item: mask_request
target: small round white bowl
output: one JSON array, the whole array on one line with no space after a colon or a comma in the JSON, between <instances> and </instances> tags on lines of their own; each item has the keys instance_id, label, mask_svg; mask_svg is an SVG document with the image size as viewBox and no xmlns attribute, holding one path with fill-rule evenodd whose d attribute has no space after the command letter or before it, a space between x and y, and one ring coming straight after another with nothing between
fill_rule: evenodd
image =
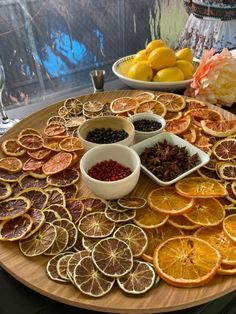
<instances>
[{"instance_id":1,"label":"small round white bowl","mask_svg":"<svg viewBox=\"0 0 236 314\"><path fill-rule=\"evenodd\" d=\"M138 120L140 120L145 119L159 122L161 125L161 127L157 130L149 132L135 130L135 133L134 142L137 143L144 140L148 138L156 135L162 132L165 127L166 123L164 118L158 115L151 113L138 113L133 115L128 118L132 123Z\"/></svg>"},{"instance_id":2,"label":"small round white bowl","mask_svg":"<svg viewBox=\"0 0 236 314\"><path fill-rule=\"evenodd\" d=\"M87 151L92 148L97 146L104 145L110 145L108 144L100 144L88 141L86 139L88 132L93 130L96 128L111 128L114 130L119 130L123 129L124 130L129 134L127 138L123 139L122 141L116 142L122 145L130 146L133 145L134 137L134 127L132 123L127 119L122 117L112 116L106 116L104 117L98 117L88 120L81 124L81 125L78 129L77 133L80 140L84 147L85 151Z\"/></svg>"},{"instance_id":3,"label":"small round white bowl","mask_svg":"<svg viewBox=\"0 0 236 314\"><path fill-rule=\"evenodd\" d=\"M85 153L81 159L80 163L80 167L82 179L86 186L97 196L107 200L115 199L120 198L130 193L135 187L138 181L140 174L141 163L138 154L132 149L127 146L122 145L118 144L103 144L98 146L91 149ZM95 179L88 175L88 170L97 163L111 159L125 166L130 168L132 172L129 176L120 180L106 182Z\"/></svg>"}]
</instances>

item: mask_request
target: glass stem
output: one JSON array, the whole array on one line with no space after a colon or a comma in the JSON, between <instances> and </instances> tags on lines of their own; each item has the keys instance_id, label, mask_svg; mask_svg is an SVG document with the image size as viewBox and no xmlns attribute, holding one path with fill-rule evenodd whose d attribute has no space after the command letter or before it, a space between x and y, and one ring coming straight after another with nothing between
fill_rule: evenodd
<instances>
[{"instance_id":1,"label":"glass stem","mask_svg":"<svg viewBox=\"0 0 236 314\"><path fill-rule=\"evenodd\" d=\"M4 106L2 100L2 90L0 93L0 111L2 118L3 122L2 120L3 124L5 122L6 124L9 120L9 119L4 108Z\"/></svg>"}]
</instances>

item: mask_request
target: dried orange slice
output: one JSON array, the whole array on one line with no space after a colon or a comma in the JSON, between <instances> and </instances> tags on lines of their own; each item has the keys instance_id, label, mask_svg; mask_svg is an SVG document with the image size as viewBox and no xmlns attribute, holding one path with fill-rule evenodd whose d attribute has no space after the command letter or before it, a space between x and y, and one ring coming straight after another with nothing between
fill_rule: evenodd
<instances>
[{"instance_id":1,"label":"dried orange slice","mask_svg":"<svg viewBox=\"0 0 236 314\"><path fill-rule=\"evenodd\" d=\"M155 98L159 101L164 104L167 110L168 111L175 112L180 111L184 109L186 105L185 99L181 96L176 94L168 93L161 93Z\"/></svg>"},{"instance_id":2,"label":"dried orange slice","mask_svg":"<svg viewBox=\"0 0 236 314\"><path fill-rule=\"evenodd\" d=\"M108 203L104 200L100 198L96 197L84 197L79 199L83 204L84 205L84 209L85 213L93 212L97 212L106 211L104 210L108 207Z\"/></svg>"},{"instance_id":3,"label":"dried orange slice","mask_svg":"<svg viewBox=\"0 0 236 314\"><path fill-rule=\"evenodd\" d=\"M22 175L23 175L23 171L22 171L15 173L10 172L6 170L0 169L0 180L6 182L17 182Z\"/></svg>"},{"instance_id":4,"label":"dried orange slice","mask_svg":"<svg viewBox=\"0 0 236 314\"><path fill-rule=\"evenodd\" d=\"M230 239L236 243L236 214L234 214L226 217L223 222L223 229L226 234Z\"/></svg>"},{"instance_id":5,"label":"dried orange slice","mask_svg":"<svg viewBox=\"0 0 236 314\"><path fill-rule=\"evenodd\" d=\"M63 218L64 219L58 219L53 221L53 225L56 226L62 227L67 230L69 236L68 243L66 249L68 250L74 246L77 240L78 235L78 231L77 228L74 223L67 219Z\"/></svg>"},{"instance_id":6,"label":"dried orange slice","mask_svg":"<svg viewBox=\"0 0 236 314\"><path fill-rule=\"evenodd\" d=\"M58 123L64 125L65 121L64 118L58 115L59 116L52 116L48 119L46 124L48 125L52 123Z\"/></svg>"},{"instance_id":7,"label":"dried orange slice","mask_svg":"<svg viewBox=\"0 0 236 314\"><path fill-rule=\"evenodd\" d=\"M148 203L149 205L152 209L168 215L179 215L187 212L192 208L194 204L194 200L190 198L187 198L177 193L174 187L161 187L151 191L148 195Z\"/></svg>"},{"instance_id":8,"label":"dried orange slice","mask_svg":"<svg viewBox=\"0 0 236 314\"><path fill-rule=\"evenodd\" d=\"M40 135L34 134L25 134L18 137L18 142L20 145L21 146L27 150L38 150L42 148L43 146L43 139Z\"/></svg>"},{"instance_id":9,"label":"dried orange slice","mask_svg":"<svg viewBox=\"0 0 236 314\"><path fill-rule=\"evenodd\" d=\"M28 210L27 213L32 219L33 222L30 230L24 235L23 239L29 238L31 236L38 231L45 222L46 221L44 213L41 210L32 208Z\"/></svg>"},{"instance_id":10,"label":"dried orange slice","mask_svg":"<svg viewBox=\"0 0 236 314\"><path fill-rule=\"evenodd\" d=\"M51 123L44 128L44 134L49 137L56 136L63 134L64 134L66 129L65 129L64 125L63 125L60 123L53 122L55 123Z\"/></svg>"},{"instance_id":11,"label":"dried orange slice","mask_svg":"<svg viewBox=\"0 0 236 314\"><path fill-rule=\"evenodd\" d=\"M91 255L89 251L85 250L84 250L73 253L71 256L70 256L67 267L67 274L70 280L74 283L74 271L79 262L83 259L81 258L87 257Z\"/></svg>"},{"instance_id":12,"label":"dried orange slice","mask_svg":"<svg viewBox=\"0 0 236 314\"><path fill-rule=\"evenodd\" d=\"M67 152L61 152L63 151L59 152L52 157L46 162L44 164L42 167L43 173L47 175L50 175L58 173L68 168L72 162L73 156L71 153Z\"/></svg>"},{"instance_id":13,"label":"dried orange slice","mask_svg":"<svg viewBox=\"0 0 236 314\"><path fill-rule=\"evenodd\" d=\"M30 158L26 160L23 165L22 169L25 171L35 171L41 168L44 163L44 162L40 160L36 160L32 158Z\"/></svg>"},{"instance_id":14,"label":"dried orange slice","mask_svg":"<svg viewBox=\"0 0 236 314\"><path fill-rule=\"evenodd\" d=\"M83 150L83 148L84 148L79 139L80 138L73 137L70 137L63 139L59 144L60 149L67 152L71 152Z\"/></svg>"},{"instance_id":15,"label":"dried orange slice","mask_svg":"<svg viewBox=\"0 0 236 314\"><path fill-rule=\"evenodd\" d=\"M105 211L105 216L110 220L117 223L120 222L126 222L132 220L136 215L136 211L135 209L131 209L123 211L119 211L119 210L112 209L108 207Z\"/></svg>"},{"instance_id":16,"label":"dried orange slice","mask_svg":"<svg viewBox=\"0 0 236 314\"><path fill-rule=\"evenodd\" d=\"M191 117L189 116L185 116L178 119L176 119L168 120L166 123L165 129L168 133L169 132L176 134L181 134L187 131L190 126L191 122Z\"/></svg>"},{"instance_id":17,"label":"dried orange slice","mask_svg":"<svg viewBox=\"0 0 236 314\"><path fill-rule=\"evenodd\" d=\"M47 187L48 184L46 178L41 179L33 177L33 176L27 174L23 174L18 181L22 189L31 188L39 188L43 189Z\"/></svg>"},{"instance_id":18,"label":"dried orange slice","mask_svg":"<svg viewBox=\"0 0 236 314\"><path fill-rule=\"evenodd\" d=\"M179 215L177 216L173 216L169 217L168 221L169 223L170 224L175 227L178 228L185 230L194 230L199 228L201 226L192 222L183 215Z\"/></svg>"},{"instance_id":19,"label":"dried orange slice","mask_svg":"<svg viewBox=\"0 0 236 314\"><path fill-rule=\"evenodd\" d=\"M218 167L218 171L220 178L221 178L225 180L236 180L236 163L230 162L223 162L221 165L220 163Z\"/></svg>"},{"instance_id":20,"label":"dried orange slice","mask_svg":"<svg viewBox=\"0 0 236 314\"><path fill-rule=\"evenodd\" d=\"M227 138L216 142L212 148L213 155L214 154L217 158L217 159L225 161L230 160L236 158L236 138Z\"/></svg>"},{"instance_id":21,"label":"dried orange slice","mask_svg":"<svg viewBox=\"0 0 236 314\"><path fill-rule=\"evenodd\" d=\"M66 207L67 209L70 213L72 217L72 221L75 223L76 223L82 218L84 211L84 206L80 199L68 199L66 202Z\"/></svg>"},{"instance_id":22,"label":"dried orange slice","mask_svg":"<svg viewBox=\"0 0 236 314\"><path fill-rule=\"evenodd\" d=\"M184 214L186 218L192 222L192 223L197 224L203 226L212 226L219 225L224 219L225 215L225 211L223 206L217 199L213 198L206 198L204 199L200 198L195 200L194 204L190 212Z\"/></svg>"},{"instance_id":23,"label":"dried orange slice","mask_svg":"<svg viewBox=\"0 0 236 314\"><path fill-rule=\"evenodd\" d=\"M121 98L117 98L111 102L110 107L112 112L118 114L116 113L121 113L129 111L136 109L139 103L138 100L132 97L119 97Z\"/></svg>"},{"instance_id":24,"label":"dried orange slice","mask_svg":"<svg viewBox=\"0 0 236 314\"><path fill-rule=\"evenodd\" d=\"M48 184L53 186L60 187L64 187L69 186L73 184L78 181L80 177L80 173L78 170L70 168L67 168L59 173L53 174L48 176L47 179Z\"/></svg>"},{"instance_id":25,"label":"dried orange slice","mask_svg":"<svg viewBox=\"0 0 236 314\"><path fill-rule=\"evenodd\" d=\"M227 235L225 233L221 225L217 226L211 227L202 227L195 232L194 235L199 238L200 238L206 241L215 248L219 251L222 257L222 263L229 265L236 265L236 243L233 243L233 241L229 239Z\"/></svg>"},{"instance_id":26,"label":"dried orange slice","mask_svg":"<svg viewBox=\"0 0 236 314\"><path fill-rule=\"evenodd\" d=\"M55 225L56 231L57 233L56 238L52 245L49 249L44 252L44 255L56 255L64 251L64 250L67 246L69 238L69 236L67 230L62 227L56 226Z\"/></svg>"},{"instance_id":27,"label":"dried orange slice","mask_svg":"<svg viewBox=\"0 0 236 314\"><path fill-rule=\"evenodd\" d=\"M148 240L146 234L143 230L143 229L133 224L126 224L117 228L113 235L116 238L122 240L126 243L127 243L131 250L134 257L137 257L142 255L146 248L148 243Z\"/></svg>"},{"instance_id":28,"label":"dried orange slice","mask_svg":"<svg viewBox=\"0 0 236 314\"><path fill-rule=\"evenodd\" d=\"M178 194L188 197L193 198L199 198L218 197L223 197L227 195L227 192L225 188L221 183L216 180L210 178L196 177L190 177L179 180L175 185L175 188Z\"/></svg>"},{"instance_id":29,"label":"dried orange slice","mask_svg":"<svg viewBox=\"0 0 236 314\"><path fill-rule=\"evenodd\" d=\"M203 285L210 281L215 275L221 263L221 256L218 250L205 241L191 236L184 236L169 239L160 245L155 251L153 260L155 269L161 278L170 284L179 287L195 287Z\"/></svg>"},{"instance_id":30,"label":"dried orange slice","mask_svg":"<svg viewBox=\"0 0 236 314\"><path fill-rule=\"evenodd\" d=\"M164 224L165 224L168 219L169 216L160 212L155 211L148 206L147 204L146 206L136 211L136 215L133 220L135 224L142 228L148 229L152 229L160 226Z\"/></svg>"},{"instance_id":31,"label":"dried orange slice","mask_svg":"<svg viewBox=\"0 0 236 314\"><path fill-rule=\"evenodd\" d=\"M155 97L155 95L153 93L149 92L140 92L134 95L134 97L139 101L137 102L141 103L145 101L149 101L154 99Z\"/></svg>"},{"instance_id":32,"label":"dried orange slice","mask_svg":"<svg viewBox=\"0 0 236 314\"><path fill-rule=\"evenodd\" d=\"M164 117L165 117L165 120L168 121L181 118L183 114L182 111L174 112L167 111Z\"/></svg>"},{"instance_id":33,"label":"dried orange slice","mask_svg":"<svg viewBox=\"0 0 236 314\"><path fill-rule=\"evenodd\" d=\"M4 140L1 145L2 151L8 156L12 156L16 157L24 155L26 152L26 150L20 146L17 140L15 139L6 139L8 140Z\"/></svg>"},{"instance_id":34,"label":"dried orange slice","mask_svg":"<svg viewBox=\"0 0 236 314\"><path fill-rule=\"evenodd\" d=\"M12 191L11 185L9 183L3 182L0 181L0 200L3 200L7 198L11 195Z\"/></svg>"},{"instance_id":35,"label":"dried orange slice","mask_svg":"<svg viewBox=\"0 0 236 314\"><path fill-rule=\"evenodd\" d=\"M156 114L161 116L164 117L167 111L166 107L165 106L162 102L155 100L148 100L150 101L145 101L139 104L136 110L137 113L143 113L143 112Z\"/></svg>"},{"instance_id":36,"label":"dried orange slice","mask_svg":"<svg viewBox=\"0 0 236 314\"><path fill-rule=\"evenodd\" d=\"M208 108L198 108L196 109L192 109L185 112L184 115L188 115L192 117L195 121L199 122L202 120L206 120L215 121L224 120L224 118L222 114L218 111Z\"/></svg>"},{"instance_id":37,"label":"dried orange slice","mask_svg":"<svg viewBox=\"0 0 236 314\"><path fill-rule=\"evenodd\" d=\"M106 217L104 212L96 212L85 215L80 221L79 220L78 227L79 231L85 236L87 237L98 238L106 237L112 234L113 231L115 227L115 224Z\"/></svg>"},{"instance_id":38,"label":"dried orange slice","mask_svg":"<svg viewBox=\"0 0 236 314\"><path fill-rule=\"evenodd\" d=\"M42 210L45 208L48 201L48 194L43 190L39 188L28 188L21 191L19 192L17 196L21 196L25 197L29 200L31 204L31 208Z\"/></svg>"},{"instance_id":39,"label":"dried orange slice","mask_svg":"<svg viewBox=\"0 0 236 314\"><path fill-rule=\"evenodd\" d=\"M194 143L195 143L197 136L197 134L195 128L194 128L190 126L185 132L181 134L182 138L187 141L193 144Z\"/></svg>"},{"instance_id":40,"label":"dried orange slice","mask_svg":"<svg viewBox=\"0 0 236 314\"><path fill-rule=\"evenodd\" d=\"M201 122L201 126L205 133L218 137L226 137L231 135L235 133L236 131L236 119L232 120L226 120L218 121L202 120Z\"/></svg>"},{"instance_id":41,"label":"dried orange slice","mask_svg":"<svg viewBox=\"0 0 236 314\"><path fill-rule=\"evenodd\" d=\"M66 200L64 192L63 193L62 189L55 187L47 187L45 190L45 191L48 195L47 206L49 206L53 204L62 205L62 206L66 206Z\"/></svg>"},{"instance_id":42,"label":"dried orange slice","mask_svg":"<svg viewBox=\"0 0 236 314\"><path fill-rule=\"evenodd\" d=\"M210 143L210 139L209 136L205 135L204 133L200 131L196 131L196 139L194 143L194 145L201 149L203 149L207 148L212 147L212 143Z\"/></svg>"},{"instance_id":43,"label":"dried orange slice","mask_svg":"<svg viewBox=\"0 0 236 314\"><path fill-rule=\"evenodd\" d=\"M152 288L156 280L156 275L154 270L152 266L149 264L145 262L139 261L134 261L133 267L132 269L128 274L117 279L117 282L119 286L124 292L135 295L140 294L142 294L146 292Z\"/></svg>"},{"instance_id":44,"label":"dried orange slice","mask_svg":"<svg viewBox=\"0 0 236 314\"><path fill-rule=\"evenodd\" d=\"M25 236L30 229L31 229L33 222L32 218L27 214L24 214L19 217L12 219L0 222L0 240L5 241L15 241L20 239Z\"/></svg>"},{"instance_id":45,"label":"dried orange slice","mask_svg":"<svg viewBox=\"0 0 236 314\"><path fill-rule=\"evenodd\" d=\"M67 268L68 268L68 264L69 260L73 253L69 253L61 256L59 260L58 259L57 264L56 266L58 275L63 279L68 282L70 281L70 279L68 275Z\"/></svg>"},{"instance_id":46,"label":"dried orange slice","mask_svg":"<svg viewBox=\"0 0 236 314\"><path fill-rule=\"evenodd\" d=\"M17 197L9 198L0 202L0 220L5 220L12 219L21 215L27 212L30 207L30 200L25 197L21 196Z\"/></svg>"},{"instance_id":47,"label":"dried orange slice","mask_svg":"<svg viewBox=\"0 0 236 314\"><path fill-rule=\"evenodd\" d=\"M153 257L155 249L162 243L168 239L170 238L184 235L184 233L182 230L171 225L168 222L163 225L157 228L149 229L145 229L145 232L147 236L148 242L147 246L143 254L142 253L142 258L147 261L153 263Z\"/></svg>"},{"instance_id":48,"label":"dried orange slice","mask_svg":"<svg viewBox=\"0 0 236 314\"><path fill-rule=\"evenodd\" d=\"M53 280L53 281L62 282L66 282L69 280L65 280L61 278L57 271L57 263L60 258L64 255L71 254L69 253L61 253L57 255L52 257L48 262L46 268L47 276L48 274L49 278Z\"/></svg>"},{"instance_id":49,"label":"dried orange slice","mask_svg":"<svg viewBox=\"0 0 236 314\"><path fill-rule=\"evenodd\" d=\"M128 196L118 199L117 203L122 207L124 207L126 209L138 209L142 208L146 205L147 201L144 198L135 196Z\"/></svg>"},{"instance_id":50,"label":"dried orange slice","mask_svg":"<svg viewBox=\"0 0 236 314\"><path fill-rule=\"evenodd\" d=\"M45 222L41 228L34 234L30 237L26 239L22 240L19 241L19 247L22 253L26 256L30 257L37 256L42 254L51 247L56 238L56 230L55 226L48 222Z\"/></svg>"},{"instance_id":51,"label":"dried orange slice","mask_svg":"<svg viewBox=\"0 0 236 314\"><path fill-rule=\"evenodd\" d=\"M217 271L217 274L224 275L235 275L236 273L236 266L234 265L228 265L221 263L221 264Z\"/></svg>"},{"instance_id":52,"label":"dried orange slice","mask_svg":"<svg viewBox=\"0 0 236 314\"><path fill-rule=\"evenodd\" d=\"M5 157L0 159L0 169L1 169L14 173L18 173L22 168L22 161L16 157Z\"/></svg>"},{"instance_id":53,"label":"dried orange slice","mask_svg":"<svg viewBox=\"0 0 236 314\"><path fill-rule=\"evenodd\" d=\"M194 98L187 98L186 100L185 98L186 104L186 105L185 109L188 110L201 108L206 107L206 103L204 103L204 102Z\"/></svg>"},{"instance_id":54,"label":"dried orange slice","mask_svg":"<svg viewBox=\"0 0 236 314\"><path fill-rule=\"evenodd\" d=\"M104 295L109 292L112 288L115 282L115 278L108 277L103 274L94 266L92 258L89 256L82 258L79 262L74 271L74 275L73 280L77 288L83 293L90 296L95 297L100 297Z\"/></svg>"},{"instance_id":55,"label":"dried orange slice","mask_svg":"<svg viewBox=\"0 0 236 314\"><path fill-rule=\"evenodd\" d=\"M44 160L48 158L52 151L50 150L52 149L42 148L41 149L34 151L27 151L27 154L32 158L38 160Z\"/></svg>"},{"instance_id":56,"label":"dried orange slice","mask_svg":"<svg viewBox=\"0 0 236 314\"><path fill-rule=\"evenodd\" d=\"M28 128L21 130L21 131L18 136L19 139L22 135L39 135L40 137L40 132L33 128Z\"/></svg>"},{"instance_id":57,"label":"dried orange slice","mask_svg":"<svg viewBox=\"0 0 236 314\"><path fill-rule=\"evenodd\" d=\"M123 241L112 237L108 237L99 241L95 246L92 251L92 261L101 272L105 275L111 277L119 277L124 275L128 273L132 269L133 265L133 258L131 250L127 244Z\"/></svg>"}]
</instances>

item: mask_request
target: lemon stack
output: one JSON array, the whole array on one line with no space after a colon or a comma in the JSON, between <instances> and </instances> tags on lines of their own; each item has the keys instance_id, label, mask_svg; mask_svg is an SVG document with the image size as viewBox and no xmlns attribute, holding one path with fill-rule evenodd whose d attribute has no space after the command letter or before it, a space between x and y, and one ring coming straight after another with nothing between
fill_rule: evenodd
<instances>
[{"instance_id":1,"label":"lemon stack","mask_svg":"<svg viewBox=\"0 0 236 314\"><path fill-rule=\"evenodd\" d=\"M171 48L167 47L165 42L161 40L154 40L149 42L146 48L137 52L134 57L132 64L128 71L128 77L132 79L138 80L160 82L172 82L186 80L191 79L193 75L194 70L193 63L193 57L192 52L190 48L184 48L176 52L174 52Z\"/></svg>"}]
</instances>

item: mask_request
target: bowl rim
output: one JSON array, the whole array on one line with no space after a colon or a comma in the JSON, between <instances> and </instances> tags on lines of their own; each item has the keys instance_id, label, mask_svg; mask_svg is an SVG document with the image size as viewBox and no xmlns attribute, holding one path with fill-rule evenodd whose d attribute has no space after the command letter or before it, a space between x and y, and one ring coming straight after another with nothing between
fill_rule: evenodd
<instances>
[{"instance_id":1,"label":"bowl rim","mask_svg":"<svg viewBox=\"0 0 236 314\"><path fill-rule=\"evenodd\" d=\"M114 185L118 183L123 183L136 175L139 170L140 172L141 166L141 161L139 156L137 152L131 148L127 146L121 144L115 143L111 144L101 144L92 148L83 155L80 161L80 169L82 176L84 176L92 182L95 183L99 184L103 184L104 186L109 185ZM83 166L81 166L81 165L88 156L88 155L95 154L97 150L108 149L113 147L115 146L121 149L123 149L127 151L135 157L136 163L135 168L131 173L130 175L122 179L114 181L104 181L95 179L88 175ZM95 160L94 166L97 162Z\"/></svg>"},{"instance_id":2,"label":"bowl rim","mask_svg":"<svg viewBox=\"0 0 236 314\"><path fill-rule=\"evenodd\" d=\"M161 124L161 126L159 129L152 131L141 131L137 130L134 128L135 133L142 135L150 134L150 135L159 133L164 129L166 124L166 120L161 116L156 114L145 112L147 113L136 113L129 117L128 119L129 121L133 122L138 120L131 121L132 117L138 116L142 117L141 116L145 117L145 115L153 116L155 119L155 117L158 118L154 121L159 120Z\"/></svg>"}]
</instances>

